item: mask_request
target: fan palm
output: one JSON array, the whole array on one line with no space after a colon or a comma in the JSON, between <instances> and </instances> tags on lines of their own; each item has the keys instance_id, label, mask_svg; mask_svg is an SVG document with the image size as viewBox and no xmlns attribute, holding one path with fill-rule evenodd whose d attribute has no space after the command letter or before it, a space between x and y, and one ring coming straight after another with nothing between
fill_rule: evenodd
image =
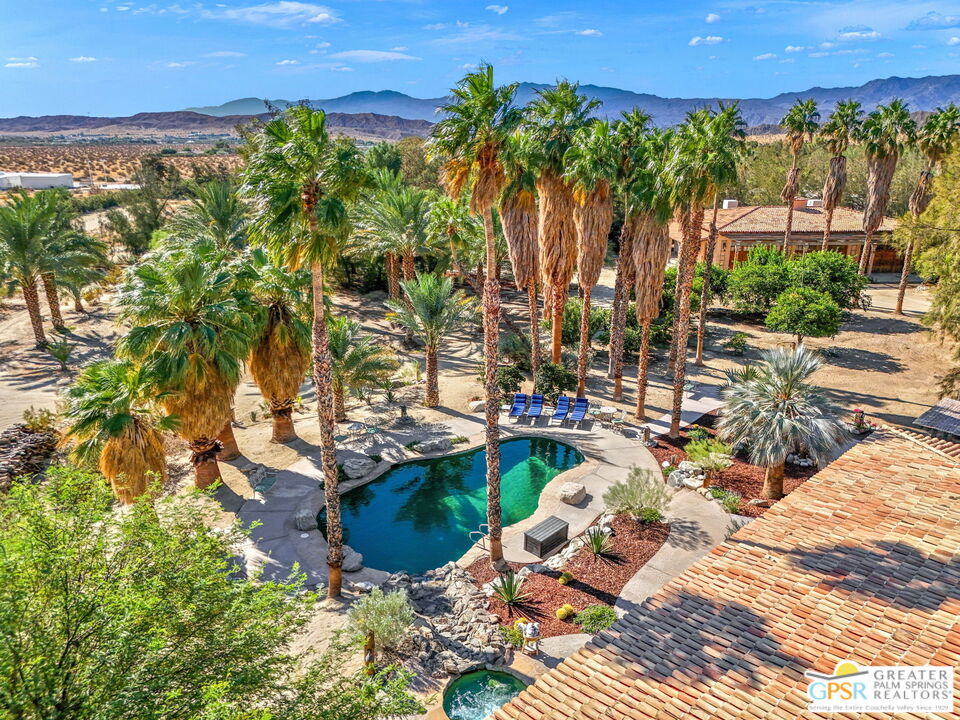
<instances>
[{"instance_id":1,"label":"fan palm","mask_svg":"<svg viewBox=\"0 0 960 720\"><path fill-rule=\"evenodd\" d=\"M72 454L81 462L96 460L100 472L107 478L118 500L124 504L132 503L147 491L151 482L164 482L167 477L167 467L161 431L175 427L175 418L157 412L157 378L146 368L125 360L110 359L97 362L85 367L66 393L63 414L68 423L64 437L77 442Z\"/></svg>"},{"instance_id":2,"label":"fan palm","mask_svg":"<svg viewBox=\"0 0 960 720\"><path fill-rule=\"evenodd\" d=\"M243 172L241 193L253 200L251 235L257 241L266 245L293 269L306 265L311 270L313 299L312 347L314 378L321 438L321 448L327 521L328 563L328 596L337 597L341 594L343 542L336 456L332 371L324 304L324 269L334 261L340 243L350 235L348 208L369 181L362 158L352 142L331 140L327 131L325 113L305 106L292 106L266 123L248 138L247 165Z\"/></svg>"},{"instance_id":3,"label":"fan palm","mask_svg":"<svg viewBox=\"0 0 960 720\"><path fill-rule=\"evenodd\" d=\"M833 111L820 129L820 135L828 151L831 155L830 168L824 183L822 195L825 217L825 227L821 250L826 251L830 242L832 221L835 209L841 204L847 179L846 169L847 159L845 153L851 141L855 139L859 133L863 112L859 102L852 100L838 102Z\"/></svg>"},{"instance_id":4,"label":"fan palm","mask_svg":"<svg viewBox=\"0 0 960 720\"><path fill-rule=\"evenodd\" d=\"M562 348L562 318L568 290L577 258L577 240L574 216L575 201L571 182L564 177L566 152L575 144L576 131L586 124L592 110L599 106L600 102L579 93L579 85L562 80L555 87L538 90L536 96L525 109L524 131L528 134L531 149L530 165L537 177L536 184L539 195L538 233L540 252L539 264L544 285L549 287L552 316L551 362L560 363Z\"/></svg>"},{"instance_id":5,"label":"fan palm","mask_svg":"<svg viewBox=\"0 0 960 720\"><path fill-rule=\"evenodd\" d=\"M888 106L880 105L865 118L860 131L860 139L864 147L868 169L867 201L863 221L865 239L860 258L859 271L868 275L872 271L873 255L873 236L882 222L890 198L890 187L899 158L903 151L913 140L917 124L911 117L907 106L901 99L894 99Z\"/></svg>"},{"instance_id":6,"label":"fan palm","mask_svg":"<svg viewBox=\"0 0 960 720\"><path fill-rule=\"evenodd\" d=\"M916 187L910 198L910 210L915 222L926 209L932 199L932 189L931 184L934 174L938 172L944 158L956 147L960 131L960 110L952 103L945 108L941 108L930 115L918 133L917 146L926 158L926 168L921 171ZM896 308L897 314L903 314L903 302L908 281L912 268L912 261L917 241L911 234L905 247Z\"/></svg>"},{"instance_id":7,"label":"fan palm","mask_svg":"<svg viewBox=\"0 0 960 720\"><path fill-rule=\"evenodd\" d=\"M361 335L361 325L344 317L331 318L328 321L329 342L333 365L334 402L335 414L338 421L346 420L345 401L346 392L361 394L371 388L382 384L396 368L396 363L390 352L372 335Z\"/></svg>"},{"instance_id":8,"label":"fan palm","mask_svg":"<svg viewBox=\"0 0 960 720\"><path fill-rule=\"evenodd\" d=\"M293 419L293 411L300 388L310 364L310 274L302 269L292 270L272 263L262 249L257 248L241 259L241 263L250 276L246 286L257 323L254 341L249 358L250 371L270 409L272 420L272 443L287 443L297 439Z\"/></svg>"},{"instance_id":9,"label":"fan palm","mask_svg":"<svg viewBox=\"0 0 960 720\"><path fill-rule=\"evenodd\" d=\"M253 329L250 316L241 308L235 293L236 281L226 261L226 254L207 241L196 243L176 243L147 255L129 274L118 296L119 319L133 326L118 344L118 355L144 365L158 380L161 403L167 414L178 417L178 432L190 445L197 487L206 487L221 477L216 456L233 439L230 427L233 395L240 380L243 361L250 349Z\"/></svg>"},{"instance_id":10,"label":"fan palm","mask_svg":"<svg viewBox=\"0 0 960 720\"><path fill-rule=\"evenodd\" d=\"M725 401L717 426L718 437L733 445L747 445L751 462L766 467L763 497L775 500L783 497L784 468L787 454L801 450L817 461L824 461L846 436L846 430L820 388L809 382L810 378L823 364L821 359L802 345L794 350L774 349L765 351L755 371L741 376L733 376L721 393Z\"/></svg>"},{"instance_id":11,"label":"fan palm","mask_svg":"<svg viewBox=\"0 0 960 720\"><path fill-rule=\"evenodd\" d=\"M794 200L799 191L799 157L805 143L811 140L818 127L820 116L815 100L811 98L806 100L797 100L780 121L780 125L786 132L784 140L791 154L792 160L780 198L787 206L786 226L783 244L783 252L788 252L792 231Z\"/></svg>"},{"instance_id":12,"label":"fan palm","mask_svg":"<svg viewBox=\"0 0 960 720\"><path fill-rule=\"evenodd\" d=\"M521 115L512 105L517 85L495 86L492 66L483 63L475 72L468 73L452 91L452 101L439 109L446 116L433 127L432 151L448 159L444 168L444 181L451 198L458 198L466 188L471 211L482 217L485 237L485 278L483 298L487 480L487 507L491 563L499 569L503 566L499 458L499 389L497 377L498 330L500 315L500 286L497 274L498 265L492 206L499 195L505 180L501 154L506 139L517 127Z\"/></svg>"},{"instance_id":13,"label":"fan palm","mask_svg":"<svg viewBox=\"0 0 960 720\"><path fill-rule=\"evenodd\" d=\"M181 237L210 239L220 248L238 250L246 246L246 233L249 220L246 206L239 196L237 182L230 177L214 179L195 187L189 203L172 218L168 227L172 233Z\"/></svg>"},{"instance_id":14,"label":"fan palm","mask_svg":"<svg viewBox=\"0 0 960 720\"><path fill-rule=\"evenodd\" d=\"M703 344L706 325L706 313L710 300L712 263L717 237L717 217L721 187L736 181L738 165L746 154L745 133L745 125L737 102L727 106L720 102L718 111L712 113L707 125L709 157L713 188L713 205L704 257L704 270L699 309L695 363L698 367L703 365Z\"/></svg>"}]
</instances>

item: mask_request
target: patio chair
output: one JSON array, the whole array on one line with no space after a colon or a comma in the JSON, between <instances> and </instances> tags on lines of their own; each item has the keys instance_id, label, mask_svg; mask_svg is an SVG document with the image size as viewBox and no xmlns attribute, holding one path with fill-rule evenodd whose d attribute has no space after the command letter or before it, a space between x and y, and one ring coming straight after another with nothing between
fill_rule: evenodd
<instances>
[{"instance_id":1,"label":"patio chair","mask_svg":"<svg viewBox=\"0 0 960 720\"><path fill-rule=\"evenodd\" d=\"M526 407L527 399L527 395L523 393L516 393L514 397L513 404L507 417L516 419L522 415Z\"/></svg>"},{"instance_id":2,"label":"patio chair","mask_svg":"<svg viewBox=\"0 0 960 720\"><path fill-rule=\"evenodd\" d=\"M584 419L589 409L589 401L585 398L576 398L574 407L568 419L572 423L580 424Z\"/></svg>"},{"instance_id":3,"label":"patio chair","mask_svg":"<svg viewBox=\"0 0 960 720\"><path fill-rule=\"evenodd\" d=\"M556 406L552 414L549 419L550 422L556 421L561 424L565 421L570 410L570 405L571 397L564 395L560 395L557 400Z\"/></svg>"},{"instance_id":4,"label":"patio chair","mask_svg":"<svg viewBox=\"0 0 960 720\"><path fill-rule=\"evenodd\" d=\"M541 416L543 410L544 396L539 394L535 394L531 396L531 401L530 406L526 413L527 417L532 418L537 418Z\"/></svg>"}]
</instances>

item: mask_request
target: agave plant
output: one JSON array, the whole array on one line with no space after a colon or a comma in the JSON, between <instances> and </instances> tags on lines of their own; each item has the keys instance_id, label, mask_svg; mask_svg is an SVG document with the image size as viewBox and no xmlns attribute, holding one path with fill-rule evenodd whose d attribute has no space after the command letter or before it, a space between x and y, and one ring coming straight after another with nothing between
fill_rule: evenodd
<instances>
[{"instance_id":1,"label":"agave plant","mask_svg":"<svg viewBox=\"0 0 960 720\"><path fill-rule=\"evenodd\" d=\"M585 546L597 557L599 557L610 554L613 548L613 543L608 533L598 526L592 526L585 531L584 536Z\"/></svg>"},{"instance_id":2,"label":"agave plant","mask_svg":"<svg viewBox=\"0 0 960 720\"><path fill-rule=\"evenodd\" d=\"M520 604L529 598L529 593L522 592L522 587L524 583L524 578L516 575L511 571L505 573L492 581L491 586L497 598L506 605L510 606Z\"/></svg>"}]
</instances>

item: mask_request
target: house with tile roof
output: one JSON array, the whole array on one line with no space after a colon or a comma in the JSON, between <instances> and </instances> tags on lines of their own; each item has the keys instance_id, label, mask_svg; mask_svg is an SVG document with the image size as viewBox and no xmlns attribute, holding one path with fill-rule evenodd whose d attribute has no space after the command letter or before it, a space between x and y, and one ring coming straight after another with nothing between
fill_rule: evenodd
<instances>
[{"instance_id":1,"label":"house with tile roof","mask_svg":"<svg viewBox=\"0 0 960 720\"><path fill-rule=\"evenodd\" d=\"M960 666L960 460L931 447L921 439L885 427L869 435L757 519L741 529L554 668L493 714L497 720L694 720L785 720L830 717L809 711L809 672L832 675L838 663L851 661L860 666ZM842 715L883 719L957 718L955 713L869 712ZM960 673L954 673L954 696L960 709Z\"/></svg>"},{"instance_id":2,"label":"house with tile roof","mask_svg":"<svg viewBox=\"0 0 960 720\"><path fill-rule=\"evenodd\" d=\"M766 206L741 206L734 200L725 200L717 218L718 238L712 261L723 269L731 269L735 263L745 260L750 249L756 246L782 247L788 211L786 205ZM800 254L820 250L826 226L824 210L820 200L799 199L795 200L791 238L791 248ZM828 248L858 259L866 238L862 228L863 212L839 206L834 212ZM885 218L874 237L875 246L873 269L875 273L900 272L903 260L889 241L896 224L893 219ZM670 223L670 236L678 243L682 238L679 224ZM702 238L707 240L712 212L708 210L704 220Z\"/></svg>"}]
</instances>

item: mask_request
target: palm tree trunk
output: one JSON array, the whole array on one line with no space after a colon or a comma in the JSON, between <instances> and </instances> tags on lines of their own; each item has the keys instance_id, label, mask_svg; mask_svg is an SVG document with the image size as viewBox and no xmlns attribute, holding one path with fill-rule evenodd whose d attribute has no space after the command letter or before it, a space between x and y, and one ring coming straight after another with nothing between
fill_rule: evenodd
<instances>
[{"instance_id":1,"label":"palm tree trunk","mask_svg":"<svg viewBox=\"0 0 960 720\"><path fill-rule=\"evenodd\" d=\"M460 261L454 258L454 263L458 273L467 283L473 291L478 297L482 298L483 294L483 288L472 274L465 272ZM524 336L522 330L507 312L501 308L501 319L511 332L520 337Z\"/></svg>"},{"instance_id":2,"label":"palm tree trunk","mask_svg":"<svg viewBox=\"0 0 960 720\"><path fill-rule=\"evenodd\" d=\"M77 293L74 297L74 308L75 312L82 313L86 313L86 310L82 302L82 297Z\"/></svg>"},{"instance_id":3,"label":"palm tree trunk","mask_svg":"<svg viewBox=\"0 0 960 720\"><path fill-rule=\"evenodd\" d=\"M217 454L223 448L221 443L218 439L199 438L189 443L192 452L191 459L195 472L195 486L199 489L205 489L222 478L217 460Z\"/></svg>"},{"instance_id":4,"label":"palm tree trunk","mask_svg":"<svg viewBox=\"0 0 960 720\"><path fill-rule=\"evenodd\" d=\"M702 228L703 208L698 206L687 210L684 215L684 236L678 266L678 344L673 386L673 401L671 421L670 438L679 438L686 365L687 339L689 329L692 282Z\"/></svg>"},{"instance_id":5,"label":"palm tree trunk","mask_svg":"<svg viewBox=\"0 0 960 720\"><path fill-rule=\"evenodd\" d=\"M677 358L679 347L679 324L680 320L679 309L680 288L681 282L679 271L675 282L673 308L673 317L671 329L671 344L668 362L668 368L667 375L672 378L675 372ZM684 338L684 348L688 339ZM679 258L680 249L678 249L678 262Z\"/></svg>"},{"instance_id":6,"label":"palm tree trunk","mask_svg":"<svg viewBox=\"0 0 960 720\"><path fill-rule=\"evenodd\" d=\"M440 406L440 401L438 379L438 354L436 346L427 344L426 349L426 381L424 401L425 406L430 408Z\"/></svg>"},{"instance_id":7,"label":"palm tree trunk","mask_svg":"<svg viewBox=\"0 0 960 720\"><path fill-rule=\"evenodd\" d=\"M577 397L584 397L587 368L587 363L590 347L590 339L589 332L591 299L592 289L589 285L581 288L583 296L579 340L577 371Z\"/></svg>"},{"instance_id":8,"label":"palm tree trunk","mask_svg":"<svg viewBox=\"0 0 960 720\"><path fill-rule=\"evenodd\" d=\"M867 266L871 253L873 231L866 232L863 248L862 246L859 262L859 269L860 274L868 274L867 270Z\"/></svg>"},{"instance_id":9,"label":"palm tree trunk","mask_svg":"<svg viewBox=\"0 0 960 720\"><path fill-rule=\"evenodd\" d=\"M500 454L499 431L500 396L497 380L498 340L500 305L500 290L496 275L496 256L492 208L487 208L483 213L483 217L486 245L486 277L483 300L485 380L485 414L486 426L485 431L487 466L486 470L487 490L487 523L489 527L490 557L491 565L499 572L505 565L503 557L500 488Z\"/></svg>"},{"instance_id":10,"label":"palm tree trunk","mask_svg":"<svg viewBox=\"0 0 960 720\"><path fill-rule=\"evenodd\" d=\"M912 264L912 259L915 241L910 239L905 249L903 260L903 265L899 282L896 308L895 312L899 315L904 315L903 308L903 304Z\"/></svg>"},{"instance_id":11,"label":"palm tree trunk","mask_svg":"<svg viewBox=\"0 0 960 720\"><path fill-rule=\"evenodd\" d=\"M341 422L346 420L345 401L345 391L343 387L335 386L333 390L333 397L334 417L337 422Z\"/></svg>"},{"instance_id":12,"label":"palm tree trunk","mask_svg":"<svg viewBox=\"0 0 960 720\"><path fill-rule=\"evenodd\" d=\"M868 276L872 275L873 271L874 262L876 249L876 245L871 241L870 251L868 256L866 273Z\"/></svg>"},{"instance_id":13,"label":"palm tree trunk","mask_svg":"<svg viewBox=\"0 0 960 720\"><path fill-rule=\"evenodd\" d=\"M235 459L241 455L232 427L232 421L228 421L219 433L218 438L223 447L216 457L221 461L229 461Z\"/></svg>"},{"instance_id":14,"label":"palm tree trunk","mask_svg":"<svg viewBox=\"0 0 960 720\"><path fill-rule=\"evenodd\" d=\"M277 409L271 408L272 424L272 431L271 442L279 444L283 444L291 442L298 439L295 429L292 414L292 402L291 405L283 409Z\"/></svg>"},{"instance_id":15,"label":"palm tree trunk","mask_svg":"<svg viewBox=\"0 0 960 720\"><path fill-rule=\"evenodd\" d=\"M412 251L403 252L402 259L402 267L404 280L408 282L414 279L415 275L415 259Z\"/></svg>"},{"instance_id":16,"label":"palm tree trunk","mask_svg":"<svg viewBox=\"0 0 960 720\"><path fill-rule=\"evenodd\" d=\"M536 281L532 279L527 288L529 313L530 317L531 362L531 368L533 377L535 382L539 371L541 356L538 306Z\"/></svg>"},{"instance_id":17,"label":"palm tree trunk","mask_svg":"<svg viewBox=\"0 0 960 720\"><path fill-rule=\"evenodd\" d=\"M624 345L624 334L629 303L630 288L634 281L635 269L632 259L633 251L633 236L621 234L620 250L618 256L613 305L611 312L610 341L610 376L614 381L613 399L619 401L622 397L622 384Z\"/></svg>"},{"instance_id":18,"label":"palm tree trunk","mask_svg":"<svg viewBox=\"0 0 960 720\"><path fill-rule=\"evenodd\" d=\"M395 301L401 299L401 293L399 281L399 269L396 255L390 251L385 254L389 298Z\"/></svg>"},{"instance_id":19,"label":"palm tree trunk","mask_svg":"<svg viewBox=\"0 0 960 720\"><path fill-rule=\"evenodd\" d=\"M706 323L706 314L710 299L710 285L712 265L712 258L714 253L717 235L718 196L715 192L711 221L709 229L704 261L704 270L698 320L695 365L704 366L703 355L703 347Z\"/></svg>"},{"instance_id":20,"label":"palm tree trunk","mask_svg":"<svg viewBox=\"0 0 960 720\"><path fill-rule=\"evenodd\" d=\"M35 339L36 348L41 349L47 345L43 327L39 296L35 278L21 280L21 286L24 298Z\"/></svg>"},{"instance_id":21,"label":"palm tree trunk","mask_svg":"<svg viewBox=\"0 0 960 720\"><path fill-rule=\"evenodd\" d=\"M767 499L778 500L784 497L783 485L784 481L784 462L766 468L762 493L762 497Z\"/></svg>"},{"instance_id":22,"label":"palm tree trunk","mask_svg":"<svg viewBox=\"0 0 960 720\"><path fill-rule=\"evenodd\" d=\"M41 277L48 306L50 310L52 323L57 330L65 328L65 324L61 313L58 290L53 273L43 273Z\"/></svg>"},{"instance_id":23,"label":"palm tree trunk","mask_svg":"<svg viewBox=\"0 0 960 720\"><path fill-rule=\"evenodd\" d=\"M641 344L638 360L637 389L637 396L635 412L635 418L639 420L646 420L645 407L645 403L648 375L649 363L650 335L651 331L652 319L648 319L643 322Z\"/></svg>"},{"instance_id":24,"label":"palm tree trunk","mask_svg":"<svg viewBox=\"0 0 960 720\"><path fill-rule=\"evenodd\" d=\"M825 209L825 230L821 247L821 251L827 251L832 232L832 221L834 213L834 207L830 206Z\"/></svg>"},{"instance_id":25,"label":"palm tree trunk","mask_svg":"<svg viewBox=\"0 0 960 720\"><path fill-rule=\"evenodd\" d=\"M782 248L782 252L786 255L790 252L790 244L792 233L792 226L794 211L794 205L793 198L790 198L787 203L787 214L785 234Z\"/></svg>"},{"instance_id":26,"label":"palm tree trunk","mask_svg":"<svg viewBox=\"0 0 960 720\"><path fill-rule=\"evenodd\" d=\"M561 362L562 354L562 334L563 316L567 293L567 288L559 285L551 285L552 301L551 350L551 362L557 364Z\"/></svg>"},{"instance_id":27,"label":"palm tree trunk","mask_svg":"<svg viewBox=\"0 0 960 720\"><path fill-rule=\"evenodd\" d=\"M336 425L334 412L332 366L323 300L324 294L323 267L318 263L312 266L313 305L314 315L312 329L312 337L314 368L314 378L320 434L321 458L324 477L324 494L326 509L327 531L328 597L340 597L342 587L343 531L342 525L334 433Z\"/></svg>"}]
</instances>

